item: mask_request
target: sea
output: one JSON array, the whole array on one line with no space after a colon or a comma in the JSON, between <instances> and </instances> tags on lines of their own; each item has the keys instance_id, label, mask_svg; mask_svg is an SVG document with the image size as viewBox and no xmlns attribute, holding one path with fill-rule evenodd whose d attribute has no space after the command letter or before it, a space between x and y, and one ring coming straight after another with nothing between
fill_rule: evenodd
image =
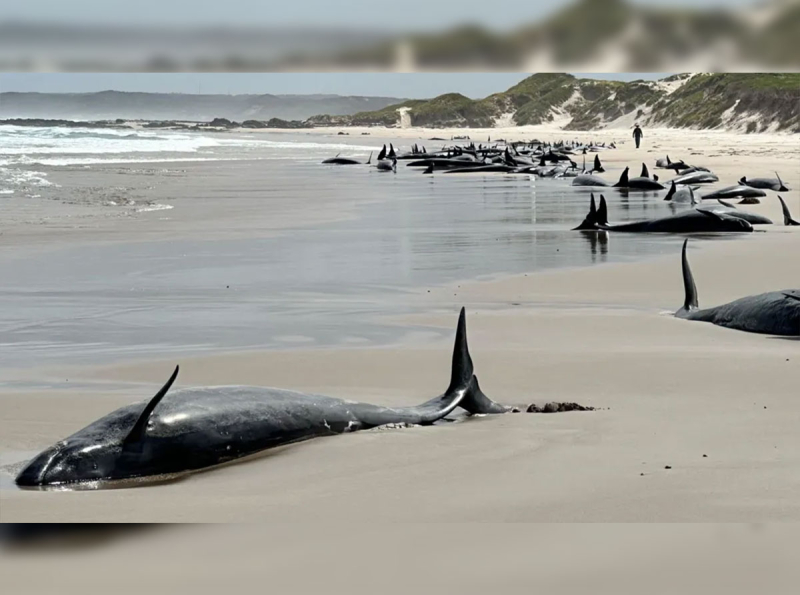
<instances>
[{"instance_id":1,"label":"sea","mask_svg":"<svg viewBox=\"0 0 800 595\"><path fill-rule=\"evenodd\" d=\"M456 315L461 306L457 283L544 271L630 262L679 252L681 237L665 235L610 235L571 231L588 212L590 189L571 187L571 179L536 179L528 175L423 173L400 160L395 174L364 165L332 166L320 162L339 153L365 161L390 142L402 153L415 143L435 151L451 141L441 140L293 132L220 133L150 129L97 129L0 126L0 205L6 225L21 237L0 254L0 368L10 369L47 364L97 364L137 358L171 358L213 351L383 345L448 338L452 331L394 324L392 318L430 310L423 294L437 288L455 286L452 298L436 307ZM87 231L56 243L57 249L38 249L36 243L71 226L89 230L112 217L123 232L127 224L164 222L187 231L170 238L125 235L98 248ZM605 192L612 221L629 221L673 213L657 192L622 193L608 187ZM308 207L309 220L267 231L258 226L278 203ZM218 215L220 208L254 224L226 235L223 220L212 234L191 231L196 223ZM310 217L318 203L350 204L346 217ZM607 180L616 180L622 167L608 166ZM0 378L0 387L18 387L18 381Z\"/></svg>"}]
</instances>

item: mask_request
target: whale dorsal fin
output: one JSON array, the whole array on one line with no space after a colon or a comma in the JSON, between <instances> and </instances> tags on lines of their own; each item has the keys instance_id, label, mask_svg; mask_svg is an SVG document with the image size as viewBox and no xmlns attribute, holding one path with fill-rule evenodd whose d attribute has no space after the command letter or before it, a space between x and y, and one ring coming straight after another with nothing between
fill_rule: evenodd
<instances>
[{"instance_id":1,"label":"whale dorsal fin","mask_svg":"<svg viewBox=\"0 0 800 595\"><path fill-rule=\"evenodd\" d=\"M649 172L649 171L646 164L642 162L642 170L640 176L641 177L648 178L650 177Z\"/></svg>"},{"instance_id":2,"label":"whale dorsal fin","mask_svg":"<svg viewBox=\"0 0 800 595\"><path fill-rule=\"evenodd\" d=\"M682 270L685 293L685 299L683 309L689 311L698 308L698 299L696 286L689 264L687 256L687 249L688 239L685 239L682 251Z\"/></svg>"},{"instance_id":3,"label":"whale dorsal fin","mask_svg":"<svg viewBox=\"0 0 800 595\"><path fill-rule=\"evenodd\" d=\"M596 154L594 160L594 164L593 169L598 172L602 172L604 171L599 157L599 154Z\"/></svg>"},{"instance_id":4,"label":"whale dorsal fin","mask_svg":"<svg viewBox=\"0 0 800 595\"><path fill-rule=\"evenodd\" d=\"M144 440L148 421L155 408L161 400L167 393L174 382L179 372L179 366L176 366L174 372L165 384L151 400L146 405L139 417L130 431L123 441L123 448L129 448L140 443Z\"/></svg>"},{"instance_id":5,"label":"whale dorsal fin","mask_svg":"<svg viewBox=\"0 0 800 595\"><path fill-rule=\"evenodd\" d=\"M626 167L622 173L615 187L628 187L629 179L628 177L629 167Z\"/></svg>"},{"instance_id":6,"label":"whale dorsal fin","mask_svg":"<svg viewBox=\"0 0 800 595\"><path fill-rule=\"evenodd\" d=\"M666 201L670 201L672 200L672 196L675 194L676 190L676 186L674 180L671 183L670 189L664 199Z\"/></svg>"},{"instance_id":7,"label":"whale dorsal fin","mask_svg":"<svg viewBox=\"0 0 800 595\"><path fill-rule=\"evenodd\" d=\"M779 185L779 191L783 191L785 192L790 190L783 184L783 183L777 171L775 172Z\"/></svg>"},{"instance_id":8,"label":"whale dorsal fin","mask_svg":"<svg viewBox=\"0 0 800 595\"><path fill-rule=\"evenodd\" d=\"M608 225L607 204L604 195L601 194L600 198L599 207L597 211L596 219L598 224L603 226Z\"/></svg>"},{"instance_id":9,"label":"whale dorsal fin","mask_svg":"<svg viewBox=\"0 0 800 595\"><path fill-rule=\"evenodd\" d=\"M800 301L800 295L787 292L783 292L783 295L789 298Z\"/></svg>"}]
</instances>

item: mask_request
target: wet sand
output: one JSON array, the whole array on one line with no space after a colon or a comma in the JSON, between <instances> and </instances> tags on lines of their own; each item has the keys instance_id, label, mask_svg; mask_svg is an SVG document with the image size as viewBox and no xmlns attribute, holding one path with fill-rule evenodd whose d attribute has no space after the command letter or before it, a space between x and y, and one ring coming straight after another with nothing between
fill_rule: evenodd
<instances>
[{"instance_id":1,"label":"wet sand","mask_svg":"<svg viewBox=\"0 0 800 595\"><path fill-rule=\"evenodd\" d=\"M6 472L0 495L2 521L423 521L758 521L799 519L800 411L800 341L748 334L670 317L683 301L678 242L657 258L641 262L498 276L482 281L464 279L408 292L411 311L384 320L401 337L408 326L431 330L432 334L385 347L323 347L183 355L151 361L118 361L112 365L28 367L9 374L20 384L44 378L59 390L10 389L0 397L2 465L17 462L120 405L152 395L179 356L182 370L178 385L255 384L306 390L380 403L411 404L438 394L447 384L452 334L459 306L467 306L471 352L485 393L510 405L572 400L601 410L551 415L516 414L477 418L430 428L370 431L304 443L171 483L140 489L81 492L35 492L12 489ZM600 157L615 167L653 161L665 153L711 167L727 186L743 175L766 176L776 168L793 191L783 194L796 216L800 214L797 136L665 132L657 138L652 131L653 143L636 152L630 140ZM799 229L777 226L731 241L692 240L690 255L702 305L713 305L751 293L799 286ZM780 221L778 201L770 191L762 204L747 208ZM622 132L604 131L591 136L600 140L621 140ZM115 241L136 228L115 228ZM680 149L690 139L695 157ZM612 236L608 242L625 243L626 237ZM581 137L559 133L552 138Z\"/></svg>"}]
</instances>

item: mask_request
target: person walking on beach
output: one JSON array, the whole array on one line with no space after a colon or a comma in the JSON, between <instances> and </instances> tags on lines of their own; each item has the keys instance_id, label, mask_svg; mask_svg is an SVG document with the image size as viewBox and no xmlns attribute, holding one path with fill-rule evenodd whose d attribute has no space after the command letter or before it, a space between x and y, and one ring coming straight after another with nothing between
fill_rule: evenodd
<instances>
[{"instance_id":1,"label":"person walking on beach","mask_svg":"<svg viewBox=\"0 0 800 595\"><path fill-rule=\"evenodd\" d=\"M635 140L637 150L640 146L640 142L643 136L643 132L641 128L636 123L633 132L633 137Z\"/></svg>"}]
</instances>

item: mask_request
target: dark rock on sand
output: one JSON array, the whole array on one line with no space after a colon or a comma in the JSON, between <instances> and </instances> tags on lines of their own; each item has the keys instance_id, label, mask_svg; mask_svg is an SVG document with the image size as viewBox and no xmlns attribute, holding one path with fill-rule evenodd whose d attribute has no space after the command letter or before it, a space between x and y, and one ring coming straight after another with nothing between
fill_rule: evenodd
<instances>
[{"instance_id":1,"label":"dark rock on sand","mask_svg":"<svg viewBox=\"0 0 800 595\"><path fill-rule=\"evenodd\" d=\"M15 119L10 119L0 120L0 125L28 126L33 127L58 127L81 128L117 128L130 129L131 126L120 124L116 121L109 121L105 120L97 121L77 121L58 119L19 118Z\"/></svg>"},{"instance_id":2,"label":"dark rock on sand","mask_svg":"<svg viewBox=\"0 0 800 595\"><path fill-rule=\"evenodd\" d=\"M527 410L528 413L552 413L574 411L595 411L594 407L583 406L577 403L561 402L550 402L541 407L534 404L530 405Z\"/></svg>"}]
</instances>

